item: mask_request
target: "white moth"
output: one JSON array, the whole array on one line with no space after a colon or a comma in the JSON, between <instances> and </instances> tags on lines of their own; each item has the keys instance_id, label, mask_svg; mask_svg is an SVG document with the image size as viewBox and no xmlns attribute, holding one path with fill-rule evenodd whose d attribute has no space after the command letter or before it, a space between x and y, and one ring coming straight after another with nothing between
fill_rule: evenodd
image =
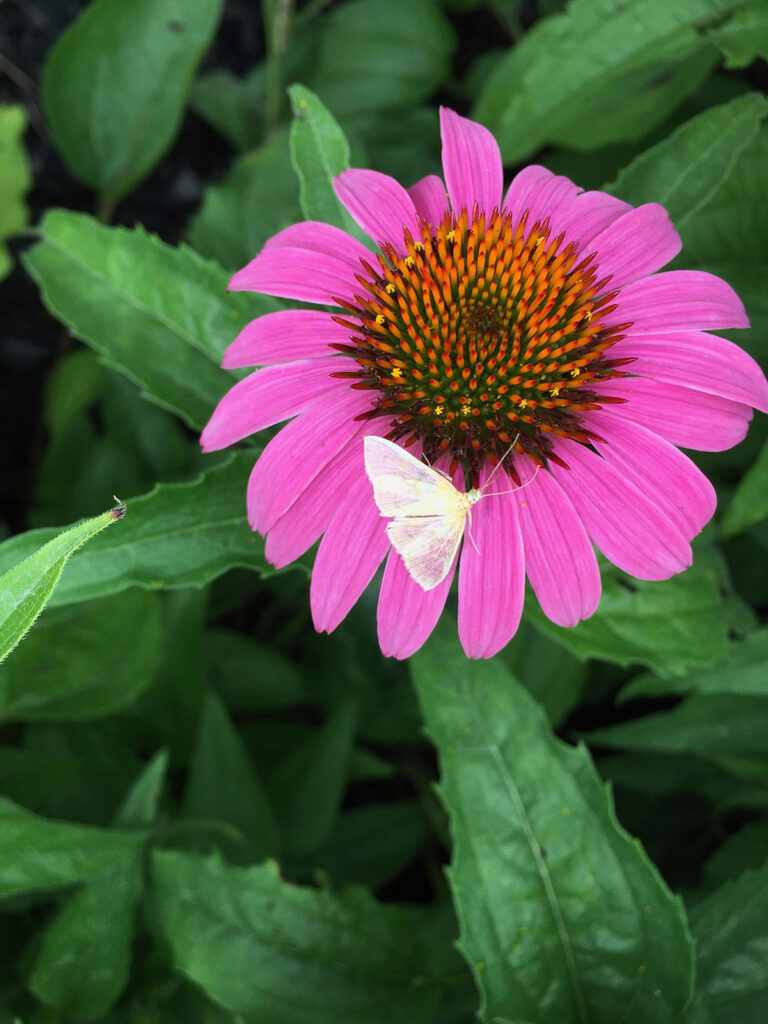
<instances>
[{"instance_id":1,"label":"white moth","mask_svg":"<svg viewBox=\"0 0 768 1024\"><path fill-rule=\"evenodd\" d=\"M386 528L389 540L402 559L409 574L427 592L444 580L449 571L464 533L467 518L471 522L471 507L487 495L480 489L473 489L468 492L459 491L446 474L420 461L397 444L377 436L365 436L364 441L364 455L366 472L373 486L375 500L382 516L392 517ZM490 482L490 475L484 486Z\"/></svg>"}]
</instances>

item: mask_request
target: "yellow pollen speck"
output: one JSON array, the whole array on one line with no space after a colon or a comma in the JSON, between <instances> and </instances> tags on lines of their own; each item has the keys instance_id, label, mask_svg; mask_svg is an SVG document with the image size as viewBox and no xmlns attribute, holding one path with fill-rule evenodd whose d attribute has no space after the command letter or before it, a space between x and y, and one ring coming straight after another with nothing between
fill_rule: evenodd
<instances>
[{"instance_id":1,"label":"yellow pollen speck","mask_svg":"<svg viewBox=\"0 0 768 1024\"><path fill-rule=\"evenodd\" d=\"M454 230L450 230L447 234L446 236L446 240L452 243L455 239L455 232Z\"/></svg>"},{"instance_id":2,"label":"yellow pollen speck","mask_svg":"<svg viewBox=\"0 0 768 1024\"><path fill-rule=\"evenodd\" d=\"M442 415L444 411L444 406L442 405L437 405L434 410L437 415Z\"/></svg>"},{"instance_id":3,"label":"yellow pollen speck","mask_svg":"<svg viewBox=\"0 0 768 1024\"><path fill-rule=\"evenodd\" d=\"M536 246L538 246L545 242L546 240L545 236L537 236L536 242Z\"/></svg>"},{"instance_id":4,"label":"yellow pollen speck","mask_svg":"<svg viewBox=\"0 0 768 1024\"><path fill-rule=\"evenodd\" d=\"M570 809L566 806L561 807L561 812L563 816L569 816L571 812L570 813Z\"/></svg>"},{"instance_id":5,"label":"yellow pollen speck","mask_svg":"<svg viewBox=\"0 0 768 1024\"><path fill-rule=\"evenodd\" d=\"M386 290L388 294L392 295L396 293L396 288L394 284L390 283L386 285Z\"/></svg>"},{"instance_id":6,"label":"yellow pollen speck","mask_svg":"<svg viewBox=\"0 0 768 1024\"><path fill-rule=\"evenodd\" d=\"M376 317L376 323L382 325L386 323L386 317L382 314L378 314Z\"/></svg>"},{"instance_id":7,"label":"yellow pollen speck","mask_svg":"<svg viewBox=\"0 0 768 1024\"><path fill-rule=\"evenodd\" d=\"M467 404L461 407L461 413L464 417L465 416L469 415L471 411L470 406Z\"/></svg>"},{"instance_id":8,"label":"yellow pollen speck","mask_svg":"<svg viewBox=\"0 0 768 1024\"><path fill-rule=\"evenodd\" d=\"M414 251L419 252L423 251L423 247L422 243L417 241L413 244Z\"/></svg>"},{"instance_id":9,"label":"yellow pollen speck","mask_svg":"<svg viewBox=\"0 0 768 1024\"><path fill-rule=\"evenodd\" d=\"M394 367L391 372L391 376L396 379L402 378L403 373L402 369L398 367Z\"/></svg>"},{"instance_id":10,"label":"yellow pollen speck","mask_svg":"<svg viewBox=\"0 0 768 1024\"><path fill-rule=\"evenodd\" d=\"M587 883L587 884L591 885L595 882L595 877L592 873L588 874L586 879Z\"/></svg>"},{"instance_id":11,"label":"yellow pollen speck","mask_svg":"<svg viewBox=\"0 0 768 1024\"><path fill-rule=\"evenodd\" d=\"M408 268L412 268L413 267L415 262L413 258L414 257L408 256L405 261L405 263Z\"/></svg>"},{"instance_id":12,"label":"yellow pollen speck","mask_svg":"<svg viewBox=\"0 0 768 1024\"><path fill-rule=\"evenodd\" d=\"M556 397L560 393L561 389L562 388L558 385L551 388L551 394Z\"/></svg>"},{"instance_id":13,"label":"yellow pollen speck","mask_svg":"<svg viewBox=\"0 0 768 1024\"><path fill-rule=\"evenodd\" d=\"M640 974L644 974L646 969L644 964L640 964L642 965L638 965L637 972Z\"/></svg>"},{"instance_id":14,"label":"yellow pollen speck","mask_svg":"<svg viewBox=\"0 0 768 1024\"><path fill-rule=\"evenodd\" d=\"M519 404L521 408L525 408L528 407L529 403L527 399L522 399Z\"/></svg>"},{"instance_id":15,"label":"yellow pollen speck","mask_svg":"<svg viewBox=\"0 0 768 1024\"><path fill-rule=\"evenodd\" d=\"M581 371L579 368L575 368L570 371L570 376L575 378L576 377L580 375Z\"/></svg>"}]
</instances>

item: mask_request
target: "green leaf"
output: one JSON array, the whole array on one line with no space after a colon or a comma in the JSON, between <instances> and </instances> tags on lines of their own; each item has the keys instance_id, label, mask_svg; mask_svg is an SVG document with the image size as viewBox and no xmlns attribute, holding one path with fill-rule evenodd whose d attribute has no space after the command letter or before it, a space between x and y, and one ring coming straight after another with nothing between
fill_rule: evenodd
<instances>
[{"instance_id":1,"label":"green leaf","mask_svg":"<svg viewBox=\"0 0 768 1024\"><path fill-rule=\"evenodd\" d=\"M763 520L768 516L768 442L762 448L759 456L738 485L721 523L721 531L724 536L730 537Z\"/></svg>"},{"instance_id":2,"label":"green leaf","mask_svg":"<svg viewBox=\"0 0 768 1024\"><path fill-rule=\"evenodd\" d=\"M454 33L435 0L389 0L385 5L378 0L353 0L333 9L325 20L321 34L317 64L307 83L337 117L377 110L411 106L425 99L446 80L450 71L450 58L455 46Z\"/></svg>"},{"instance_id":3,"label":"green leaf","mask_svg":"<svg viewBox=\"0 0 768 1024\"><path fill-rule=\"evenodd\" d=\"M751 93L707 110L683 124L669 136L634 159L619 175L616 182L606 190L636 206L649 202L657 202L666 208L679 231L710 200L732 172L739 157L756 138L762 121L768 116L768 99L757 93Z\"/></svg>"},{"instance_id":4,"label":"green leaf","mask_svg":"<svg viewBox=\"0 0 768 1024\"><path fill-rule=\"evenodd\" d=\"M190 483L159 485L151 492L131 501L131 513L113 544L108 533L88 549L76 554L53 599L53 604L66 604L115 593L135 584L149 589L188 587L199 587L234 566L252 569L265 576L274 572L264 559L263 543L248 527L245 512L245 486L255 456L244 452L213 468ZM0 571L22 558L56 533L48 528L22 534L0 544Z\"/></svg>"},{"instance_id":5,"label":"green leaf","mask_svg":"<svg viewBox=\"0 0 768 1024\"><path fill-rule=\"evenodd\" d=\"M716 26L707 33L707 38L717 45L724 55L726 68L735 69L746 67L759 57L768 61L768 12L761 0L755 0L754 4L738 12L723 25Z\"/></svg>"},{"instance_id":6,"label":"green leaf","mask_svg":"<svg viewBox=\"0 0 768 1024\"><path fill-rule=\"evenodd\" d=\"M273 711L292 706L308 698L307 688L302 675L295 663L270 646L231 630L212 629L205 631L203 653L211 684L221 695L227 707L250 712Z\"/></svg>"},{"instance_id":7,"label":"green leaf","mask_svg":"<svg viewBox=\"0 0 768 1024\"><path fill-rule=\"evenodd\" d=\"M79 1018L90 1020L102 1017L120 996L128 981L135 909L142 885L141 855L137 852L105 868L68 900L43 934L42 945L29 979L29 988L43 1003Z\"/></svg>"},{"instance_id":8,"label":"green leaf","mask_svg":"<svg viewBox=\"0 0 768 1024\"><path fill-rule=\"evenodd\" d=\"M618 699L620 703L640 697L658 696L689 693L710 694L736 694L768 697L768 675L765 670L768 665L768 628L748 633L743 639L730 643L724 656L709 667L692 671L681 677L664 679L649 673L639 676L622 689Z\"/></svg>"},{"instance_id":9,"label":"green leaf","mask_svg":"<svg viewBox=\"0 0 768 1024\"><path fill-rule=\"evenodd\" d=\"M723 573L715 554L706 549L696 550L693 566L683 573L663 582L643 582L615 571L603 573L603 591L600 604L595 615L571 629L564 630L553 625L532 601L526 608L526 615L540 629L581 658L596 657L626 666L640 662L664 677L677 676L696 666L705 665L724 655L728 648L729 634L733 628L743 629L752 624L749 612L736 597L722 595Z\"/></svg>"},{"instance_id":10,"label":"green leaf","mask_svg":"<svg viewBox=\"0 0 768 1024\"><path fill-rule=\"evenodd\" d=\"M42 100L54 141L72 172L87 184L114 200L120 198L149 172L171 145L179 129L192 76L217 27L222 0L196 0L181 5L175 0L94 0L58 40L48 57L42 79Z\"/></svg>"},{"instance_id":11,"label":"green leaf","mask_svg":"<svg viewBox=\"0 0 768 1024\"><path fill-rule=\"evenodd\" d=\"M553 727L560 725L574 707L579 703L587 678L587 668L583 661L574 656L566 647L540 632L528 622L524 620L513 638L500 654L500 658L531 695L543 706Z\"/></svg>"},{"instance_id":12,"label":"green leaf","mask_svg":"<svg viewBox=\"0 0 768 1024\"><path fill-rule=\"evenodd\" d=\"M80 547L108 526L122 518L125 511L124 506L118 506L97 517L85 521L65 531L39 531L37 543L33 540L30 553L30 544L21 556L24 560L15 566L19 556L2 565L4 570L8 564L14 565L0 577L0 662L12 651L35 621L49 600L71 555Z\"/></svg>"},{"instance_id":13,"label":"green leaf","mask_svg":"<svg viewBox=\"0 0 768 1024\"><path fill-rule=\"evenodd\" d=\"M187 815L224 821L240 834L243 841L227 845L231 858L241 862L260 861L279 852L280 838L273 814L242 739L232 723L221 700L210 693L204 706L199 726L198 738L192 757L184 804Z\"/></svg>"},{"instance_id":14,"label":"green leaf","mask_svg":"<svg viewBox=\"0 0 768 1024\"><path fill-rule=\"evenodd\" d=\"M330 834L340 806L347 779L349 763L357 722L357 703L352 697L339 705L320 728L313 731L307 741L295 747L276 767L268 782L269 790L278 818L286 852L299 857L311 853L324 843Z\"/></svg>"},{"instance_id":15,"label":"green leaf","mask_svg":"<svg viewBox=\"0 0 768 1024\"><path fill-rule=\"evenodd\" d=\"M435 985L426 975L425 950L418 911L378 903L361 889L335 895L283 883L273 863L248 869L229 868L214 859L205 860L176 852L155 853L154 866L156 911L177 968L229 1011L272 1024L392 1024L393 1020L417 1024L430 1020L436 997Z\"/></svg>"},{"instance_id":16,"label":"green leaf","mask_svg":"<svg viewBox=\"0 0 768 1024\"><path fill-rule=\"evenodd\" d=\"M749 822L736 832L729 835L706 861L702 872L705 885L712 887L718 886L736 877L746 870L760 868L765 862L768 845L768 818L765 817Z\"/></svg>"},{"instance_id":17,"label":"green leaf","mask_svg":"<svg viewBox=\"0 0 768 1024\"><path fill-rule=\"evenodd\" d=\"M151 684L160 659L161 631L159 600L156 595L133 589L118 595L48 612L32 632L15 656L0 668L0 720L41 721L66 721L103 716L129 704Z\"/></svg>"},{"instance_id":18,"label":"green leaf","mask_svg":"<svg viewBox=\"0 0 768 1024\"><path fill-rule=\"evenodd\" d=\"M552 737L543 712L498 661L468 662L445 627L411 660L411 667L430 735L438 749L441 766L440 795L450 815L454 842L450 880L461 928L460 949L473 970L482 996L482 1019L555 1024L566 1021L613 1024L678 1024L692 989L692 944L680 903L670 894L640 846L619 827L608 791L602 786L585 748L572 748Z\"/></svg>"},{"instance_id":19,"label":"green leaf","mask_svg":"<svg viewBox=\"0 0 768 1024\"><path fill-rule=\"evenodd\" d=\"M547 142L588 150L641 136L660 123L697 90L718 61L717 49L701 37L700 25L712 16L724 17L739 6L737 0L690 0L683 6L656 0L574 0L565 13L541 19L497 66L488 79L476 103L472 116L486 124L497 136L506 162L517 163Z\"/></svg>"},{"instance_id":20,"label":"green leaf","mask_svg":"<svg viewBox=\"0 0 768 1024\"><path fill-rule=\"evenodd\" d=\"M155 823L160 799L164 785L169 760L167 751L161 749L142 771L132 786L116 815L114 823L116 828L137 829L148 829Z\"/></svg>"},{"instance_id":21,"label":"green leaf","mask_svg":"<svg viewBox=\"0 0 768 1024\"><path fill-rule=\"evenodd\" d=\"M260 148L239 158L223 182L208 189L201 208L190 223L188 241L203 256L217 260L224 267L234 270L247 264L261 248L266 240L284 228L302 219L288 145L287 133L281 131L273 136Z\"/></svg>"},{"instance_id":22,"label":"green leaf","mask_svg":"<svg viewBox=\"0 0 768 1024\"><path fill-rule=\"evenodd\" d=\"M768 862L758 870L745 872L735 881L727 883L698 905L691 915L691 926L697 942L697 975L699 991L704 995L712 1024L763 1024L768 997L768 972L766 968L766 949L768 945Z\"/></svg>"},{"instance_id":23,"label":"green leaf","mask_svg":"<svg viewBox=\"0 0 768 1024\"><path fill-rule=\"evenodd\" d=\"M227 275L215 264L206 261L188 248L167 246L142 228L105 228L86 215L56 210L47 213L41 225L43 241L25 254L24 265L40 287L46 307L78 337L96 349L104 362L128 376L154 401L181 416L193 428L204 426L224 392L233 384L233 376L219 367L223 351L250 319L279 307L271 299L247 294L227 294Z\"/></svg>"},{"instance_id":24,"label":"green leaf","mask_svg":"<svg viewBox=\"0 0 768 1024\"><path fill-rule=\"evenodd\" d=\"M288 89L294 118L290 129L290 149L291 159L300 184L300 204L306 219L323 221L334 225L356 236L367 239L337 197L333 188L333 179L350 166L350 150L345 134L331 114L314 93L298 83Z\"/></svg>"},{"instance_id":25,"label":"green leaf","mask_svg":"<svg viewBox=\"0 0 768 1024\"><path fill-rule=\"evenodd\" d=\"M102 870L139 852L145 840L141 833L102 829L52 821L38 816L0 796L0 897L64 887L87 880Z\"/></svg>"},{"instance_id":26,"label":"green leaf","mask_svg":"<svg viewBox=\"0 0 768 1024\"><path fill-rule=\"evenodd\" d=\"M24 198L32 183L31 168L22 142L27 123L25 109L20 106L0 107L0 195L2 199L0 206L0 281L11 271L12 263L8 250L2 243L27 224L28 213Z\"/></svg>"},{"instance_id":27,"label":"green leaf","mask_svg":"<svg viewBox=\"0 0 768 1024\"><path fill-rule=\"evenodd\" d=\"M670 710L645 715L640 718L595 730L587 736L590 743L617 748L693 753L759 779L768 779L765 762L768 751L768 698L761 696L714 694L690 697Z\"/></svg>"}]
</instances>

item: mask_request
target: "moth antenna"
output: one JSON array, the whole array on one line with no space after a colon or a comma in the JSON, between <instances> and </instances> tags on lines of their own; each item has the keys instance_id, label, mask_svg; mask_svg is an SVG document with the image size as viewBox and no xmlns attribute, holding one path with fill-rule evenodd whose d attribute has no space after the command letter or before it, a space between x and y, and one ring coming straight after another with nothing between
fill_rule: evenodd
<instances>
[{"instance_id":1,"label":"moth antenna","mask_svg":"<svg viewBox=\"0 0 768 1024\"><path fill-rule=\"evenodd\" d=\"M493 478L496 473L502 465L507 456L514 447L521 434L518 433L501 458L493 469L480 490L483 492Z\"/></svg>"},{"instance_id":2,"label":"moth antenna","mask_svg":"<svg viewBox=\"0 0 768 1024\"><path fill-rule=\"evenodd\" d=\"M474 539L471 529L471 524L467 532L470 540L478 556L483 557Z\"/></svg>"},{"instance_id":3,"label":"moth antenna","mask_svg":"<svg viewBox=\"0 0 768 1024\"><path fill-rule=\"evenodd\" d=\"M507 491L501 492L492 492L483 495L483 497L498 496L517 492L526 487L534 481L541 466L537 465L533 475L529 480L517 487Z\"/></svg>"}]
</instances>

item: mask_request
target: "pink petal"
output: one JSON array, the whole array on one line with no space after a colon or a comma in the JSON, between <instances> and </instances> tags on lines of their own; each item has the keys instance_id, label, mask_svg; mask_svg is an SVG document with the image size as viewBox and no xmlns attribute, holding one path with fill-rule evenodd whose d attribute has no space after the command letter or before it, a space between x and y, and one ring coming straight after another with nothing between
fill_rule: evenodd
<instances>
[{"instance_id":1,"label":"pink petal","mask_svg":"<svg viewBox=\"0 0 768 1024\"><path fill-rule=\"evenodd\" d=\"M610 405L610 414L624 420L635 421L673 444L685 448L704 451L720 451L728 449L741 442L746 435L753 414L750 406L696 390L637 377L601 383L594 391L626 399L625 404Z\"/></svg>"},{"instance_id":2,"label":"pink petal","mask_svg":"<svg viewBox=\"0 0 768 1024\"><path fill-rule=\"evenodd\" d=\"M276 521L267 534L265 553L267 560L277 568L282 568L297 559L315 543L326 529L362 471L362 438L356 435L309 484L283 516Z\"/></svg>"},{"instance_id":3,"label":"pink petal","mask_svg":"<svg viewBox=\"0 0 768 1024\"><path fill-rule=\"evenodd\" d=\"M632 283L623 288L617 300L617 309L605 318L606 323L614 324L632 321L632 326L623 333L629 335L709 329L744 327L750 326L742 302L731 287L719 277L702 271L666 271Z\"/></svg>"},{"instance_id":4,"label":"pink petal","mask_svg":"<svg viewBox=\"0 0 768 1024\"><path fill-rule=\"evenodd\" d=\"M336 356L328 356L324 358L283 363L257 371L234 385L222 398L201 436L201 444L204 452L214 451L228 446L258 431L292 417L320 397L348 391L347 381L332 378L331 374L355 365L349 360Z\"/></svg>"},{"instance_id":5,"label":"pink petal","mask_svg":"<svg viewBox=\"0 0 768 1024\"><path fill-rule=\"evenodd\" d=\"M320 400L289 423L267 444L250 477L247 495L249 521L253 529L265 534L288 509L311 482L362 428L362 423L354 418L372 407L370 396L363 392L350 390L327 400Z\"/></svg>"},{"instance_id":6,"label":"pink petal","mask_svg":"<svg viewBox=\"0 0 768 1024\"><path fill-rule=\"evenodd\" d=\"M417 215L425 221L433 225L438 224L444 217L450 207L445 185L437 175L428 175L418 181L407 190L413 202Z\"/></svg>"},{"instance_id":7,"label":"pink petal","mask_svg":"<svg viewBox=\"0 0 768 1024\"><path fill-rule=\"evenodd\" d=\"M264 315L250 322L230 345L224 355L222 366L227 369L248 366L258 366L328 355L328 345L334 343L348 343L350 330L334 322L328 313L316 310L285 310Z\"/></svg>"},{"instance_id":8,"label":"pink petal","mask_svg":"<svg viewBox=\"0 0 768 1024\"><path fill-rule=\"evenodd\" d=\"M352 302L359 287L348 264L336 257L304 249L286 247L276 249L264 250L230 281L230 290L249 290L280 297L322 304L334 304L337 296Z\"/></svg>"},{"instance_id":9,"label":"pink petal","mask_svg":"<svg viewBox=\"0 0 768 1024\"><path fill-rule=\"evenodd\" d=\"M362 468L360 473L339 506L321 541L315 561L311 580L310 597L314 625L318 632L332 632L345 617L367 587L385 556L389 545L385 524L374 501L371 485Z\"/></svg>"},{"instance_id":10,"label":"pink petal","mask_svg":"<svg viewBox=\"0 0 768 1024\"><path fill-rule=\"evenodd\" d=\"M596 250L600 278L610 275L610 289L621 287L630 282L653 273L663 267L681 251L682 243L666 210L658 204L650 203L627 212L591 241L590 247Z\"/></svg>"},{"instance_id":11,"label":"pink petal","mask_svg":"<svg viewBox=\"0 0 768 1024\"><path fill-rule=\"evenodd\" d=\"M360 259L370 259L370 252L362 243L341 229L327 223L316 221L303 221L288 227L269 238L262 247L262 252L285 248L308 250L335 257L346 263L355 271L360 271Z\"/></svg>"},{"instance_id":12,"label":"pink petal","mask_svg":"<svg viewBox=\"0 0 768 1024\"><path fill-rule=\"evenodd\" d=\"M605 193L597 191L590 191L579 194L572 202L562 205L552 223L552 232L555 237L564 231L566 242L575 241L583 252L588 252L587 246L598 235L624 214L632 209L630 205Z\"/></svg>"},{"instance_id":13,"label":"pink petal","mask_svg":"<svg viewBox=\"0 0 768 1024\"><path fill-rule=\"evenodd\" d=\"M489 494L473 507L460 558L458 612L458 631L463 648L468 657L479 658L491 657L507 644L518 628L523 608L525 575L522 540L516 503L512 493L514 485L504 471L495 474L488 487ZM480 470L480 486L484 485L493 468L486 462ZM509 493L491 494L496 491Z\"/></svg>"},{"instance_id":14,"label":"pink petal","mask_svg":"<svg viewBox=\"0 0 768 1024\"><path fill-rule=\"evenodd\" d=\"M396 551L391 549L387 560L380 592L377 613L378 634L381 650L385 656L400 659L408 658L420 648L430 635L441 615L455 574L456 561L444 580L430 591L425 591L413 580Z\"/></svg>"},{"instance_id":15,"label":"pink petal","mask_svg":"<svg viewBox=\"0 0 768 1024\"><path fill-rule=\"evenodd\" d=\"M758 363L741 348L729 340L703 332L679 332L666 337L636 336L619 341L610 349L610 357L622 358L631 357L635 360L627 369L631 372L671 384L676 384L750 405L768 414L768 383Z\"/></svg>"},{"instance_id":16,"label":"pink petal","mask_svg":"<svg viewBox=\"0 0 768 1024\"><path fill-rule=\"evenodd\" d=\"M535 222L549 218L552 225L556 224L559 212L566 212L582 190L564 176L557 176L545 168L537 165L530 165L518 173L512 181L504 198L503 208L512 212L516 220L520 219L525 211L528 211L528 226L532 227Z\"/></svg>"},{"instance_id":17,"label":"pink petal","mask_svg":"<svg viewBox=\"0 0 768 1024\"><path fill-rule=\"evenodd\" d=\"M503 169L500 151L494 136L484 126L458 115L448 108L440 107L440 114L442 145L442 160L445 180L453 209L457 215L465 206L471 219L474 203L478 204L479 211L490 215L493 210L500 207L503 183Z\"/></svg>"},{"instance_id":18,"label":"pink petal","mask_svg":"<svg viewBox=\"0 0 768 1024\"><path fill-rule=\"evenodd\" d=\"M523 486L514 493L518 505L524 548L526 573L542 609L550 620L561 626L569 627L592 615L598 606L601 594L601 577L596 557L585 528L569 499L551 474L544 469L536 473L532 465L518 465Z\"/></svg>"},{"instance_id":19,"label":"pink petal","mask_svg":"<svg viewBox=\"0 0 768 1024\"><path fill-rule=\"evenodd\" d=\"M697 535L712 517L716 507L716 493L711 483L692 461L673 445L637 423L614 416L612 407L611 411L591 412L583 419L598 432L605 441L594 441L594 445L607 462L617 470L625 480L630 481L659 507L687 538Z\"/></svg>"},{"instance_id":20,"label":"pink petal","mask_svg":"<svg viewBox=\"0 0 768 1024\"><path fill-rule=\"evenodd\" d=\"M611 562L626 572L639 578L653 580L665 579L691 566L692 554L686 538L658 505L608 462L581 444L571 441L556 441L554 447L556 453L568 463L568 470L550 462L549 470L570 500L593 542Z\"/></svg>"},{"instance_id":21,"label":"pink petal","mask_svg":"<svg viewBox=\"0 0 768 1024\"><path fill-rule=\"evenodd\" d=\"M347 169L334 179L334 189L339 199L367 235L378 244L390 242L400 254L405 252L404 229L408 230L416 240L421 236L413 201L404 188L393 178L377 171L356 169Z\"/></svg>"}]
</instances>

